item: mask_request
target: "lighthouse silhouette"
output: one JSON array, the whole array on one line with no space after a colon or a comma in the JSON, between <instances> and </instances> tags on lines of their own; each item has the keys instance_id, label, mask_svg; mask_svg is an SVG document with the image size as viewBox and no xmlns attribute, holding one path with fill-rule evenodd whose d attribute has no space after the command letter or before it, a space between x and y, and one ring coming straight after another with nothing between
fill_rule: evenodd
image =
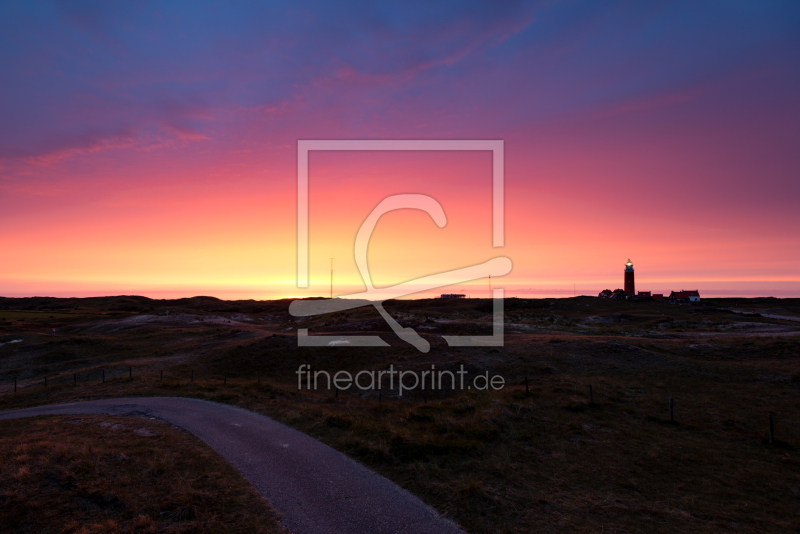
<instances>
[{"instance_id":1,"label":"lighthouse silhouette","mask_svg":"<svg viewBox=\"0 0 800 534\"><path fill-rule=\"evenodd\" d=\"M634 276L634 272L633 265L630 259L628 259L625 269L624 274L624 289L625 293L629 296L634 296L635 292Z\"/></svg>"}]
</instances>

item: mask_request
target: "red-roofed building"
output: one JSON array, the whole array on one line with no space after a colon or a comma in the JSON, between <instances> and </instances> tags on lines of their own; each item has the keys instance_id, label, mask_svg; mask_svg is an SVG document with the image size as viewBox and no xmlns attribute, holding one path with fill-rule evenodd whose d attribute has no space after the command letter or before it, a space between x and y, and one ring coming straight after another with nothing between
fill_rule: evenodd
<instances>
[{"instance_id":1,"label":"red-roofed building","mask_svg":"<svg viewBox=\"0 0 800 534\"><path fill-rule=\"evenodd\" d=\"M672 291L669 297L669 303L689 303L700 302L701 298L698 290L682 290L678 292Z\"/></svg>"},{"instance_id":2,"label":"red-roofed building","mask_svg":"<svg viewBox=\"0 0 800 534\"><path fill-rule=\"evenodd\" d=\"M618 289L614 290L609 298L613 300L625 300L629 297L628 296L627 292L622 289Z\"/></svg>"}]
</instances>

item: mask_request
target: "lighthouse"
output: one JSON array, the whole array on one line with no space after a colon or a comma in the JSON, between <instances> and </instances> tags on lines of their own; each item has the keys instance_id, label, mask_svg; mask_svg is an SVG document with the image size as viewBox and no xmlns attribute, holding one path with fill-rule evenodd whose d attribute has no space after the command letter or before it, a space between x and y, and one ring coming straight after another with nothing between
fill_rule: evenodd
<instances>
[{"instance_id":1,"label":"lighthouse","mask_svg":"<svg viewBox=\"0 0 800 534\"><path fill-rule=\"evenodd\" d=\"M633 265L629 258L625 266L624 276L624 290L626 294L630 297L635 296L634 272Z\"/></svg>"}]
</instances>

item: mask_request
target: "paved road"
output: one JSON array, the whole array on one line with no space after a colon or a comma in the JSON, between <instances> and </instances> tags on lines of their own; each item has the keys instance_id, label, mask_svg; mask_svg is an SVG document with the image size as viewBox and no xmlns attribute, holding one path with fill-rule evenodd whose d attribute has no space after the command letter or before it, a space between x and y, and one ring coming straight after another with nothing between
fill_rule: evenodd
<instances>
[{"instance_id":1,"label":"paved road","mask_svg":"<svg viewBox=\"0 0 800 534\"><path fill-rule=\"evenodd\" d=\"M295 534L465 534L455 524L443 518L433 509L408 492L341 453L302 433L259 414L232 406L194 399L173 397L144 397L111 399L45 406L0 412L0 419L6 419L51 414L83 414L146 415L166 421L191 432L223 456L245 476L283 517L282 524Z\"/></svg>"}]
</instances>

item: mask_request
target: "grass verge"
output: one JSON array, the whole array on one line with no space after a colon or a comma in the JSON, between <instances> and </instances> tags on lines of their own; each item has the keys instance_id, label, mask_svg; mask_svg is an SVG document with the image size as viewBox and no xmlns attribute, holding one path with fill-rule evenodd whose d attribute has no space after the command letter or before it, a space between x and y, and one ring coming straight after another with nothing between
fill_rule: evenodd
<instances>
[{"instance_id":1,"label":"grass verge","mask_svg":"<svg viewBox=\"0 0 800 534\"><path fill-rule=\"evenodd\" d=\"M227 462L195 437L166 423L135 417L93 416L47 416L38 418L0 421L0 532L61 533L255 533L272 534L282 532L270 507L250 484Z\"/></svg>"}]
</instances>

